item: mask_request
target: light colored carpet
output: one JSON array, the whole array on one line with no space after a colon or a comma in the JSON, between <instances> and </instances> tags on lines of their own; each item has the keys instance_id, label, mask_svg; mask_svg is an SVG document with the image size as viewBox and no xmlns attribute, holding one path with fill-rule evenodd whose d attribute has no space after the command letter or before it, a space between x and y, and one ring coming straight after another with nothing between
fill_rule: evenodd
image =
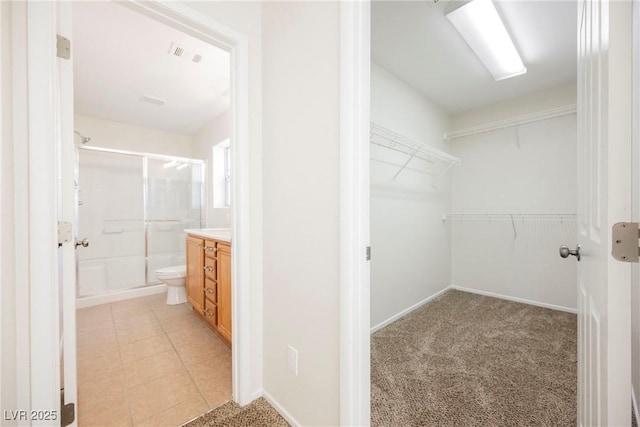
<instances>
[{"instance_id":1,"label":"light colored carpet","mask_svg":"<svg viewBox=\"0 0 640 427\"><path fill-rule=\"evenodd\" d=\"M452 290L371 336L371 426L576 426L577 348L577 315L458 291Z\"/></svg>"},{"instance_id":2,"label":"light colored carpet","mask_svg":"<svg viewBox=\"0 0 640 427\"><path fill-rule=\"evenodd\" d=\"M226 427L237 427L235 426L252 427L264 426L273 427L289 427L289 425L283 417L263 398L259 398L247 405L242 407L231 401L185 424L184 427L203 427L207 426Z\"/></svg>"}]
</instances>

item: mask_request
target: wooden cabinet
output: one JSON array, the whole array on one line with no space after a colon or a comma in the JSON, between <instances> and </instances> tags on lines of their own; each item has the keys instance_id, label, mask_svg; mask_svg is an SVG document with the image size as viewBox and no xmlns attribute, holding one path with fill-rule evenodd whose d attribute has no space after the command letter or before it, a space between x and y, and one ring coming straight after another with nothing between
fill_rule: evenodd
<instances>
[{"instance_id":1,"label":"wooden cabinet","mask_svg":"<svg viewBox=\"0 0 640 427\"><path fill-rule=\"evenodd\" d=\"M193 307L195 311L202 315L204 308L204 295L203 290L204 278L203 261L204 263L203 244L203 240L189 236L188 235L186 245L187 274L186 281L187 300Z\"/></svg>"},{"instance_id":2,"label":"wooden cabinet","mask_svg":"<svg viewBox=\"0 0 640 427\"><path fill-rule=\"evenodd\" d=\"M218 246L218 283L217 291L218 297L218 330L223 337L230 343L231 343L231 291L231 249L228 244L220 243Z\"/></svg>"},{"instance_id":3,"label":"wooden cabinet","mask_svg":"<svg viewBox=\"0 0 640 427\"><path fill-rule=\"evenodd\" d=\"M232 301L231 296L231 248L228 242L209 239L204 239L190 234L187 238L187 294L188 300L193 306L195 311L202 316L215 331L230 345L232 341L231 324Z\"/></svg>"}]
</instances>

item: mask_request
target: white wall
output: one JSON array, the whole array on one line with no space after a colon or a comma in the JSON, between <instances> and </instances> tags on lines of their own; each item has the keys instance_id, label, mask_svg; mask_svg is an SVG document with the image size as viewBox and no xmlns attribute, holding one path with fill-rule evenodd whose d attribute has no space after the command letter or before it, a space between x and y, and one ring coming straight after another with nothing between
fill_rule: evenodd
<instances>
[{"instance_id":1,"label":"white wall","mask_svg":"<svg viewBox=\"0 0 640 427\"><path fill-rule=\"evenodd\" d=\"M339 169L339 2L266 2L263 6L263 81L264 205L264 389L302 425L339 425L339 417ZM287 345L297 348L299 359L299 375L295 376L287 368Z\"/></svg>"},{"instance_id":2,"label":"white wall","mask_svg":"<svg viewBox=\"0 0 640 427\"><path fill-rule=\"evenodd\" d=\"M451 211L459 213L559 213L576 214L576 116L572 115L564 117L453 140L451 144L452 153L462 159L462 166L452 171L451 192ZM564 244L572 247L577 242L575 222L527 222L515 221L515 230L511 221L464 220L450 222L452 254L452 281L455 285L572 309L576 309L576 259L561 259L558 254L558 247ZM575 103L575 86L567 86L487 107L453 117L452 130Z\"/></svg>"},{"instance_id":3,"label":"white wall","mask_svg":"<svg viewBox=\"0 0 640 427\"><path fill-rule=\"evenodd\" d=\"M410 156L371 144L371 245L372 249L371 272L371 323L374 327L406 309L435 294L449 285L451 262L448 230L442 220L442 215L449 209L449 174L435 179L432 173L439 169L419 159L412 160L396 179L392 178ZM401 134L444 151L449 151L448 143L443 142L442 134L448 130L449 117L441 108L377 64L372 63L371 74L371 121Z\"/></svg>"},{"instance_id":4,"label":"white wall","mask_svg":"<svg viewBox=\"0 0 640 427\"><path fill-rule=\"evenodd\" d=\"M229 208L218 208L214 206L213 199L213 192L215 189L212 184L215 164L213 160L212 149L213 146L231 137L231 111L229 110L205 124L193 137L193 157L207 161L206 181L207 185L206 200L207 212L206 227L217 228L229 228L231 225L231 213Z\"/></svg>"},{"instance_id":5,"label":"white wall","mask_svg":"<svg viewBox=\"0 0 640 427\"><path fill-rule=\"evenodd\" d=\"M87 145L98 147L139 152L151 153L184 157L192 157L192 136L184 135L107 120L76 114L74 118L74 129L91 140ZM79 143L80 139L76 134L76 138Z\"/></svg>"}]
</instances>

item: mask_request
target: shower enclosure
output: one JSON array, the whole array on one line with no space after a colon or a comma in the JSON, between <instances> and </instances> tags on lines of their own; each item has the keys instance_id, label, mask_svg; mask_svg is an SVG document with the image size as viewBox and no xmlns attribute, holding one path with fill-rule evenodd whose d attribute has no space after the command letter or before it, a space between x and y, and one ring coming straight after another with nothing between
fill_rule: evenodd
<instances>
[{"instance_id":1,"label":"shower enclosure","mask_svg":"<svg viewBox=\"0 0 640 427\"><path fill-rule=\"evenodd\" d=\"M205 166L203 161L190 159L103 149L92 147L78 147L78 235L89 239L90 245L78 253L78 298L108 294L160 283L153 274L156 269L185 263L185 234L183 230L187 228L201 228L204 205L204 186Z\"/></svg>"}]
</instances>

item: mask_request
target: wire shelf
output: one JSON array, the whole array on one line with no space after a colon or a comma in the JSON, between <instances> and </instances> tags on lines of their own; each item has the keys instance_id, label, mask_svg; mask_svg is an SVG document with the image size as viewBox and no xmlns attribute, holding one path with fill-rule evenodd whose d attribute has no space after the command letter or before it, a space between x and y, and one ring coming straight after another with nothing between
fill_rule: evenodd
<instances>
[{"instance_id":1,"label":"wire shelf","mask_svg":"<svg viewBox=\"0 0 640 427\"><path fill-rule=\"evenodd\" d=\"M443 134L443 140L448 141L455 139L484 133L507 128L520 126L523 125L575 114L577 110L576 104L573 104L529 114L514 117L489 123L468 128L461 129Z\"/></svg>"},{"instance_id":2,"label":"wire shelf","mask_svg":"<svg viewBox=\"0 0 640 427\"><path fill-rule=\"evenodd\" d=\"M375 123L371 122L370 131L370 142L375 145L379 146L408 155L409 157L393 177L396 178L407 166L412 159L417 158L432 164L437 162L442 164L441 170L438 176L442 175L452 167L461 165L460 159L445 152L402 135Z\"/></svg>"},{"instance_id":3,"label":"wire shelf","mask_svg":"<svg viewBox=\"0 0 640 427\"><path fill-rule=\"evenodd\" d=\"M487 221L515 221L519 222L532 221L542 221L569 222L577 220L577 214L557 213L544 214L538 213L456 213L446 213L443 219L446 221L460 220Z\"/></svg>"}]
</instances>

